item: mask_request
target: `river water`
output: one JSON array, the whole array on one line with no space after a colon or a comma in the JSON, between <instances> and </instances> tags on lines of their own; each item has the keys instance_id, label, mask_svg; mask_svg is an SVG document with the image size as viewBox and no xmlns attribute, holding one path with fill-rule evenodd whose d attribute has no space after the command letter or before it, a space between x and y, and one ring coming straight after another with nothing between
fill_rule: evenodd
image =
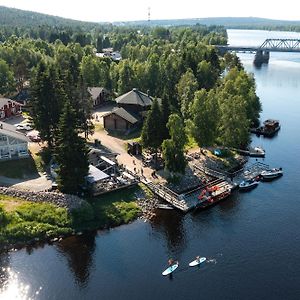
<instances>
[{"instance_id":1,"label":"river water","mask_svg":"<svg viewBox=\"0 0 300 300\"><path fill-rule=\"evenodd\" d=\"M284 177L269 183L262 183L254 190L248 193L236 193L226 201L208 210L195 214L182 215L175 212L161 212L151 223L139 221L117 228L83 236L69 238L57 244L0 254L0 299L139 299L300 299L300 293L300 164L299 160L300 146L299 138L300 118L300 54L271 53L270 64L259 69L253 68L253 54L241 54L240 57L246 69L254 74L257 85L257 92L263 104L262 120L269 118L278 118L283 126L278 135L271 139L253 137L253 145L261 145L266 151L265 163L283 167ZM291 37L299 38L300 34L262 31L229 30L229 43L237 45L259 45L268 37ZM166 261L171 257L178 259L181 264L171 279L161 276L161 272L166 268ZM188 263L197 255L206 256L209 262L199 268L187 268Z\"/></svg>"}]
</instances>

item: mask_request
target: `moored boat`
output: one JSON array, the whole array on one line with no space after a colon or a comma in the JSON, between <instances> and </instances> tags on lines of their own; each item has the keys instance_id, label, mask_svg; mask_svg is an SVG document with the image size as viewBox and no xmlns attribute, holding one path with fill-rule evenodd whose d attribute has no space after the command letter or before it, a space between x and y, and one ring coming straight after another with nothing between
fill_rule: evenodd
<instances>
[{"instance_id":1,"label":"moored boat","mask_svg":"<svg viewBox=\"0 0 300 300\"><path fill-rule=\"evenodd\" d=\"M282 168L275 168L271 169L262 171L260 175L261 175L262 179L267 180L269 180L277 178L283 175L283 171Z\"/></svg>"},{"instance_id":2,"label":"moored boat","mask_svg":"<svg viewBox=\"0 0 300 300\"><path fill-rule=\"evenodd\" d=\"M254 179L250 179L242 181L239 185L239 189L242 191L247 191L252 189L258 186L259 182Z\"/></svg>"},{"instance_id":3,"label":"moored boat","mask_svg":"<svg viewBox=\"0 0 300 300\"><path fill-rule=\"evenodd\" d=\"M205 209L213 205L214 205L220 201L223 200L231 195L231 188L228 186L224 186L220 188L217 186L213 186L202 190L202 191L198 198L200 200L199 201L195 207L196 210L200 210Z\"/></svg>"},{"instance_id":4,"label":"moored boat","mask_svg":"<svg viewBox=\"0 0 300 300\"><path fill-rule=\"evenodd\" d=\"M249 151L249 156L252 157L264 157L265 155L265 151L262 147L256 146L258 147L250 148Z\"/></svg>"},{"instance_id":5,"label":"moored boat","mask_svg":"<svg viewBox=\"0 0 300 300\"><path fill-rule=\"evenodd\" d=\"M262 126L255 128L251 128L249 132L254 133L258 135L262 135L266 137L273 137L280 129L280 124L278 120L271 119L267 119L269 120L264 121L263 126Z\"/></svg>"}]
</instances>

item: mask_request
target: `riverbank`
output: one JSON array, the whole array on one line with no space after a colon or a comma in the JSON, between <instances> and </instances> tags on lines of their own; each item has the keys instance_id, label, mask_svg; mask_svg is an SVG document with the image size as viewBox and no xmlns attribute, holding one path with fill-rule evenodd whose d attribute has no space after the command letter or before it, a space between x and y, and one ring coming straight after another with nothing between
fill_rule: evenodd
<instances>
[{"instance_id":1,"label":"riverbank","mask_svg":"<svg viewBox=\"0 0 300 300\"><path fill-rule=\"evenodd\" d=\"M27 245L43 242L52 242L73 235L79 235L84 232L112 228L123 224L127 224L139 218L146 220L150 219L155 215L153 211L156 207L158 202L147 188L137 187L83 200L75 196L70 196L80 199L81 203L80 206L72 204L72 209L60 201L52 201L45 202L46 193L30 194L30 192L17 191L12 189L1 188L0 193L0 241L2 249L21 248Z\"/></svg>"}]
</instances>

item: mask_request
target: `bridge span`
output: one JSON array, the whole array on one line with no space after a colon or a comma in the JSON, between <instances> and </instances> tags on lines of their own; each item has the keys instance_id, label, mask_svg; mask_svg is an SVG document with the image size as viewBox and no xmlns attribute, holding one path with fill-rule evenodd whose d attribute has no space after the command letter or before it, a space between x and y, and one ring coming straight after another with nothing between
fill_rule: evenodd
<instances>
[{"instance_id":1,"label":"bridge span","mask_svg":"<svg viewBox=\"0 0 300 300\"><path fill-rule=\"evenodd\" d=\"M220 52L224 53L228 51L241 52L246 52L255 53L254 63L259 64L268 63L269 59L269 52L296 52L300 53L300 39L267 39L259 46L242 46L220 45L216 45Z\"/></svg>"}]
</instances>

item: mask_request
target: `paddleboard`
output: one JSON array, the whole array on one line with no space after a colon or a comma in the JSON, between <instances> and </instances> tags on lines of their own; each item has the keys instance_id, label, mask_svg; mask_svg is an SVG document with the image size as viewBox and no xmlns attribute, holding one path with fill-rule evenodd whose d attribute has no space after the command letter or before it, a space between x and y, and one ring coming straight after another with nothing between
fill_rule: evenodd
<instances>
[{"instance_id":1,"label":"paddleboard","mask_svg":"<svg viewBox=\"0 0 300 300\"><path fill-rule=\"evenodd\" d=\"M197 259L189 263L190 268L191 267L196 266L204 262L205 260L206 262L206 258L205 257L201 257L198 261Z\"/></svg>"},{"instance_id":2,"label":"paddleboard","mask_svg":"<svg viewBox=\"0 0 300 300\"><path fill-rule=\"evenodd\" d=\"M177 263L174 264L168 268L164 271L162 273L163 276L169 275L170 274L178 268L179 264Z\"/></svg>"}]
</instances>

